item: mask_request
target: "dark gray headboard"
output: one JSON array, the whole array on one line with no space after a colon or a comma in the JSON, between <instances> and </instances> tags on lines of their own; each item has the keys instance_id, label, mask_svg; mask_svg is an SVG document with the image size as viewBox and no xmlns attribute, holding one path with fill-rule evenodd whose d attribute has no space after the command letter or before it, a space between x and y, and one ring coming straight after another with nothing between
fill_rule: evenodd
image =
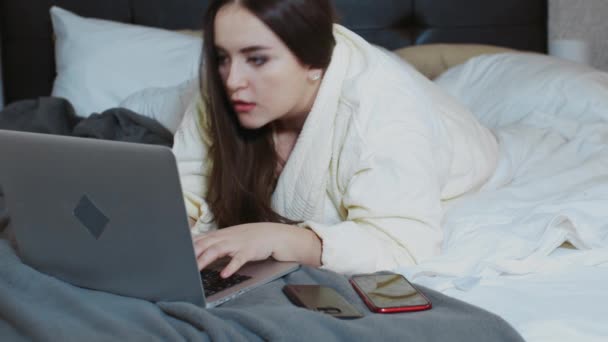
<instances>
[{"instance_id":1,"label":"dark gray headboard","mask_svg":"<svg viewBox=\"0 0 608 342\"><path fill-rule=\"evenodd\" d=\"M499 1L479 0L334 0L341 23L357 32L370 41L390 49L416 44L435 43L483 43L541 52L546 51L547 23L547 0L503 0ZM54 4L84 16L100 18L171 29L200 29L202 14L207 5L208 0L0 0L0 27L5 96L6 103L21 99L49 95L55 75L55 69L49 8Z\"/></svg>"}]
</instances>

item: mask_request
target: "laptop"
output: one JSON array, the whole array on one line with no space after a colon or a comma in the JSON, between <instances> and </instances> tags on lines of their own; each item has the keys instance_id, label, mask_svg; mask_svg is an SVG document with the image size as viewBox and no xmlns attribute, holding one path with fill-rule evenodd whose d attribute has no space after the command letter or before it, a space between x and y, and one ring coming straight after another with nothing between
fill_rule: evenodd
<instances>
[{"instance_id":1,"label":"laptop","mask_svg":"<svg viewBox=\"0 0 608 342\"><path fill-rule=\"evenodd\" d=\"M77 286L152 301L186 301L202 307L214 307L241 294L285 275L297 269L299 264L269 260L247 263L236 275L223 282L218 274L222 261L199 272L196 261L175 159L170 148L160 146L0 130L0 185L3 189L20 256L24 262L40 271ZM223 284L216 288L211 288L217 280L206 280L215 277Z\"/></svg>"}]
</instances>

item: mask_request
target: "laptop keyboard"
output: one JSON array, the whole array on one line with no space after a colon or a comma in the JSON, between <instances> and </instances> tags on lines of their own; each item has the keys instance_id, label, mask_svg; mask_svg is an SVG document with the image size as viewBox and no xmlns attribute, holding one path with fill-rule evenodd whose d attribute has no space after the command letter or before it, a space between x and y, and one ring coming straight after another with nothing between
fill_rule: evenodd
<instances>
[{"instance_id":1,"label":"laptop keyboard","mask_svg":"<svg viewBox=\"0 0 608 342\"><path fill-rule=\"evenodd\" d=\"M205 270L200 272L202 280L204 292L206 297L210 296L221 291L238 284L251 278L250 276L243 275L236 273L229 277L225 279L220 276L220 271L214 270Z\"/></svg>"}]
</instances>

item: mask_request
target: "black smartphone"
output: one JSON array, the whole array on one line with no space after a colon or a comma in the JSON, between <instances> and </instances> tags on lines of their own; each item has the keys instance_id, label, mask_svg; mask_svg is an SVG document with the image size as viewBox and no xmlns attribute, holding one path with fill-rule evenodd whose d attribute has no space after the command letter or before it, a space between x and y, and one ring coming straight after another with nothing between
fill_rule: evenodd
<instances>
[{"instance_id":1,"label":"black smartphone","mask_svg":"<svg viewBox=\"0 0 608 342\"><path fill-rule=\"evenodd\" d=\"M359 311L336 291L330 287L318 285L287 285L283 287L283 291L294 304L307 308L314 311L321 312L339 318L359 318L364 316Z\"/></svg>"},{"instance_id":2,"label":"black smartphone","mask_svg":"<svg viewBox=\"0 0 608 342\"><path fill-rule=\"evenodd\" d=\"M399 274L387 272L380 272L382 273L353 275L350 279L350 281L356 291L373 312L382 313L392 313L418 311L431 309L432 305L430 301L424 294L419 291L403 276Z\"/></svg>"}]
</instances>

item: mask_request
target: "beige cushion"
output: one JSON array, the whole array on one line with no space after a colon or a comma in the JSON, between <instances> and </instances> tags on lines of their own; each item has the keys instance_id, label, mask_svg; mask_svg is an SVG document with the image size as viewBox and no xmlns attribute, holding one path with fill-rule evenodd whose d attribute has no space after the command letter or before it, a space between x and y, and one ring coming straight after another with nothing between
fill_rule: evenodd
<instances>
[{"instance_id":1,"label":"beige cushion","mask_svg":"<svg viewBox=\"0 0 608 342\"><path fill-rule=\"evenodd\" d=\"M202 37L202 31L200 30L176 30L176 32L196 37Z\"/></svg>"},{"instance_id":2,"label":"beige cushion","mask_svg":"<svg viewBox=\"0 0 608 342\"><path fill-rule=\"evenodd\" d=\"M401 58L405 60L430 79L435 78L450 67L466 62L470 58L483 54L492 54L513 51L512 49L490 45L470 44L427 44L402 48L394 51Z\"/></svg>"}]
</instances>

